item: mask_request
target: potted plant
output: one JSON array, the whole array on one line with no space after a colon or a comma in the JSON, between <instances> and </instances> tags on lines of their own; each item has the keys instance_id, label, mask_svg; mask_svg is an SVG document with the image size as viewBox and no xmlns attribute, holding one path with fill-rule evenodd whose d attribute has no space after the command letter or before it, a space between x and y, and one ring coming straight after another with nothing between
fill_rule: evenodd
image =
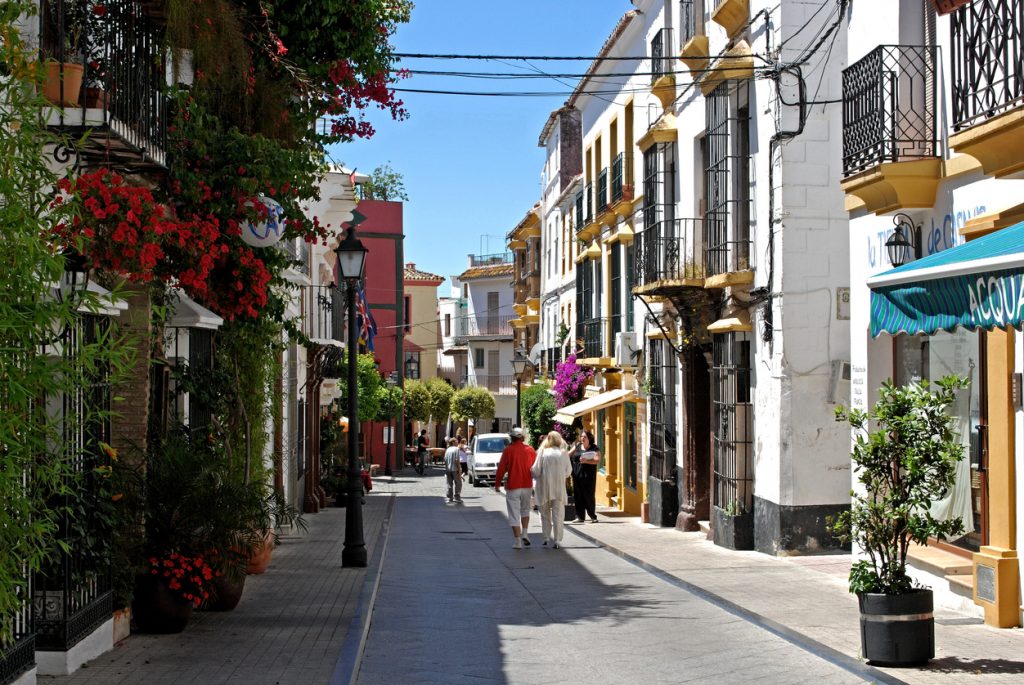
<instances>
[{"instance_id":1,"label":"potted plant","mask_svg":"<svg viewBox=\"0 0 1024 685\"><path fill-rule=\"evenodd\" d=\"M862 655L871 663L899 666L923 663L934 657L933 597L930 589L917 586L906 572L909 544L927 545L930 538L941 540L963 534L963 523L958 519L939 521L931 517L930 504L946 495L953 484L958 461L963 457L963 447L954 427L955 419L947 413L958 388L966 387L966 379L947 375L930 389L928 381L900 387L888 382L883 384L877 403L868 411L837 407L836 419L848 422L856 433L851 456L860 490L854 492L850 510L829 521L832 531L842 542L853 542L866 557L852 564L849 579L850 591L859 596Z\"/></svg>"},{"instance_id":2,"label":"potted plant","mask_svg":"<svg viewBox=\"0 0 1024 685\"><path fill-rule=\"evenodd\" d=\"M719 546L735 550L754 550L754 520L753 513L740 499L734 499L723 506L712 506L712 538L714 543Z\"/></svg>"},{"instance_id":3,"label":"potted plant","mask_svg":"<svg viewBox=\"0 0 1024 685\"><path fill-rule=\"evenodd\" d=\"M48 55L46 62L46 79L44 83L44 96L54 105L73 108L79 104L86 61L92 50L91 41L100 35L100 25L107 13L106 5L89 0L55 0L47 4L45 33L48 37L46 48Z\"/></svg>"}]
</instances>

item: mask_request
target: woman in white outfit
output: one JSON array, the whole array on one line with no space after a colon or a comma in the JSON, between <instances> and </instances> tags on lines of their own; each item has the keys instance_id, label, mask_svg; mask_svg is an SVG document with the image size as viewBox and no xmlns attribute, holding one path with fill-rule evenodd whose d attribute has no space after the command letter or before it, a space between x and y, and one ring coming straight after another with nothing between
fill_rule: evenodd
<instances>
[{"instance_id":1,"label":"woman in white outfit","mask_svg":"<svg viewBox=\"0 0 1024 685\"><path fill-rule=\"evenodd\" d=\"M535 480L536 500L539 505L545 546L551 541L555 549L559 548L563 535L565 506L567 498L565 483L572 470L565 443L558 432L552 431L547 436L540 448L537 458L530 472Z\"/></svg>"}]
</instances>

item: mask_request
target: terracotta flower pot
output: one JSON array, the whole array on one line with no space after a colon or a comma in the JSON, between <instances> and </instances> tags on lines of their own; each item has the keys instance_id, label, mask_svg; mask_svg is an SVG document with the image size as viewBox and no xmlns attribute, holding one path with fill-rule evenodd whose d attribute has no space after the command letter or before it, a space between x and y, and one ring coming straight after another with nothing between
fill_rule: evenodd
<instances>
[{"instance_id":1,"label":"terracotta flower pot","mask_svg":"<svg viewBox=\"0 0 1024 685\"><path fill-rule=\"evenodd\" d=\"M255 575L264 573L267 569L271 560L274 544L273 531L268 531L264 539L263 544L254 550L250 556L246 570L247 574Z\"/></svg>"},{"instance_id":2,"label":"terracotta flower pot","mask_svg":"<svg viewBox=\"0 0 1024 685\"><path fill-rule=\"evenodd\" d=\"M137 631L143 633L164 634L179 633L188 625L194 606L189 602L169 589L163 579L157 576L143 574L136 577L136 581L132 606L132 615Z\"/></svg>"},{"instance_id":3,"label":"terracotta flower pot","mask_svg":"<svg viewBox=\"0 0 1024 685\"><path fill-rule=\"evenodd\" d=\"M641 523L649 523L650 519L650 502L642 502L640 511Z\"/></svg>"},{"instance_id":4,"label":"terracotta flower pot","mask_svg":"<svg viewBox=\"0 0 1024 685\"><path fill-rule=\"evenodd\" d=\"M48 101L58 106L71 107L78 106L84 71L83 65L74 63L61 63L49 60L46 64L46 80L44 84L44 95ZM63 80L63 100L61 96L61 86Z\"/></svg>"}]
</instances>

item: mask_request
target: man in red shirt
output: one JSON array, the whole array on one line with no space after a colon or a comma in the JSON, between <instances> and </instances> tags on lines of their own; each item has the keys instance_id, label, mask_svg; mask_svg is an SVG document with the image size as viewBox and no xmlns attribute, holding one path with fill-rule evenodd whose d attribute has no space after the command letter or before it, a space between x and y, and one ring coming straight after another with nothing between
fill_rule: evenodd
<instances>
[{"instance_id":1,"label":"man in red shirt","mask_svg":"<svg viewBox=\"0 0 1024 685\"><path fill-rule=\"evenodd\" d=\"M536 456L535 450L524 442L524 433L521 427L513 427L510 433L511 442L503 451L497 469L495 479L495 491L500 493L503 478L507 473L508 479L506 486L506 501L509 520L515 539L513 549L521 549L525 546L529 547L531 543L526 532L529 524L530 512L530 503L533 484L531 472Z\"/></svg>"}]
</instances>

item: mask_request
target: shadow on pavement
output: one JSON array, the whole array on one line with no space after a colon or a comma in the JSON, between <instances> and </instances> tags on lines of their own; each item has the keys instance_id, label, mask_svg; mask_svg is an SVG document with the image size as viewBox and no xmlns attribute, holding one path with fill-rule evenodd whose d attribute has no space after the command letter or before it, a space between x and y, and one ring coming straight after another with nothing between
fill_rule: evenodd
<instances>
[{"instance_id":1,"label":"shadow on pavement","mask_svg":"<svg viewBox=\"0 0 1024 685\"><path fill-rule=\"evenodd\" d=\"M1024 662L1014 661L1003 659L963 659L956 657L946 657L931 661L927 666L921 668L921 672L961 673L976 675L999 674L1024 674Z\"/></svg>"}]
</instances>

